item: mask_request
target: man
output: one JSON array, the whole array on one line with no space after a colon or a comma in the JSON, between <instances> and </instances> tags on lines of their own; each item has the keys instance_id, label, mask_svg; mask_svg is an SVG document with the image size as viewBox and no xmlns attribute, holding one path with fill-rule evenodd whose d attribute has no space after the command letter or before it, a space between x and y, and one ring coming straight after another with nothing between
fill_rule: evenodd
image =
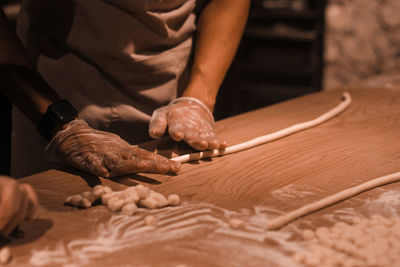
<instances>
[{"instance_id":1,"label":"man","mask_svg":"<svg viewBox=\"0 0 400 267\"><path fill-rule=\"evenodd\" d=\"M14 176L23 176L49 167L40 155L46 145L47 157L57 159L96 175L108 177L135 172L177 172L180 166L176 163L128 144L136 144L145 140L149 135L154 138L162 137L167 128L170 136L177 141L183 140L198 150L225 148L226 143L217 139L214 132L212 111L219 87L236 51L247 17L250 0L209 0L197 19L195 11L197 0L132 1L116 0L99 1L85 0L77 1L27 0L22 3L18 32L31 60L44 79L32 71L20 71L20 69L32 69L26 58L22 56L16 44L3 47L2 51L9 51L3 63L3 79L9 87L17 90L3 90L24 115L15 110L13 114L12 172ZM50 141L49 145L35 130L35 126ZM192 41L197 26L196 39ZM5 32L0 27L0 37ZM68 99L68 103L59 99ZM76 116L74 106L78 111Z\"/></svg>"}]
</instances>

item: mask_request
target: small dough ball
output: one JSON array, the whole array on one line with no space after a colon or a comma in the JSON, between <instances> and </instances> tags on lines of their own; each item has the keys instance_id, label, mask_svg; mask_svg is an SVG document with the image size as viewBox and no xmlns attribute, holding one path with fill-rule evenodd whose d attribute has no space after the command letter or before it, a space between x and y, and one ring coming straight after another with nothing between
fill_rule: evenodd
<instances>
[{"instance_id":1,"label":"small dough ball","mask_svg":"<svg viewBox=\"0 0 400 267\"><path fill-rule=\"evenodd\" d=\"M123 199L124 201L124 205L132 203L136 205L138 203L138 199L135 197L131 197Z\"/></svg>"},{"instance_id":2,"label":"small dough ball","mask_svg":"<svg viewBox=\"0 0 400 267\"><path fill-rule=\"evenodd\" d=\"M330 230L326 227L320 227L318 228L317 229L315 233L316 235L319 239L322 239L328 236L329 236L330 232Z\"/></svg>"},{"instance_id":3,"label":"small dough ball","mask_svg":"<svg viewBox=\"0 0 400 267\"><path fill-rule=\"evenodd\" d=\"M107 205L109 200L114 196L110 193L105 193L107 194L103 194L102 197L102 204Z\"/></svg>"},{"instance_id":4,"label":"small dough ball","mask_svg":"<svg viewBox=\"0 0 400 267\"><path fill-rule=\"evenodd\" d=\"M103 190L105 194L111 193L114 191L108 186L104 186Z\"/></svg>"},{"instance_id":5,"label":"small dough ball","mask_svg":"<svg viewBox=\"0 0 400 267\"><path fill-rule=\"evenodd\" d=\"M151 215L147 215L149 216L146 216L144 220L146 225L149 226L155 226L157 222L157 218L156 220L155 216Z\"/></svg>"},{"instance_id":6,"label":"small dough ball","mask_svg":"<svg viewBox=\"0 0 400 267\"><path fill-rule=\"evenodd\" d=\"M176 206L180 204L180 197L176 194L172 194L168 196L168 204L172 206Z\"/></svg>"},{"instance_id":7,"label":"small dough ball","mask_svg":"<svg viewBox=\"0 0 400 267\"><path fill-rule=\"evenodd\" d=\"M157 200L153 198L149 197L146 198L139 201L140 206L150 209L154 209L159 207L159 204Z\"/></svg>"},{"instance_id":8,"label":"small dough ball","mask_svg":"<svg viewBox=\"0 0 400 267\"><path fill-rule=\"evenodd\" d=\"M82 197L86 198L90 203L93 203L96 199L96 198L93 192L89 191L84 191L86 192L82 193Z\"/></svg>"},{"instance_id":9,"label":"small dough ball","mask_svg":"<svg viewBox=\"0 0 400 267\"><path fill-rule=\"evenodd\" d=\"M307 256L308 255L304 252L296 252L293 257L293 258L295 262L300 264L305 263Z\"/></svg>"},{"instance_id":10,"label":"small dough ball","mask_svg":"<svg viewBox=\"0 0 400 267\"><path fill-rule=\"evenodd\" d=\"M126 200L129 199L129 202L133 202L136 203L138 202L140 198L136 190L136 187L134 186L130 187L129 187L123 191L122 195Z\"/></svg>"},{"instance_id":11,"label":"small dough ball","mask_svg":"<svg viewBox=\"0 0 400 267\"><path fill-rule=\"evenodd\" d=\"M68 197L67 197L65 201L65 203L70 204L74 206L78 206L79 201L83 198L82 197L81 195L73 195Z\"/></svg>"},{"instance_id":12,"label":"small dough ball","mask_svg":"<svg viewBox=\"0 0 400 267\"><path fill-rule=\"evenodd\" d=\"M302 237L306 240L310 240L314 238L314 236L315 236L313 231L309 229L307 229L302 232Z\"/></svg>"},{"instance_id":13,"label":"small dough ball","mask_svg":"<svg viewBox=\"0 0 400 267\"><path fill-rule=\"evenodd\" d=\"M87 208L91 207L91 203L85 198L82 197L78 203L77 206L81 208Z\"/></svg>"},{"instance_id":14,"label":"small dough ball","mask_svg":"<svg viewBox=\"0 0 400 267\"><path fill-rule=\"evenodd\" d=\"M115 197L119 199L120 194L118 193L120 192L110 192L112 193L107 193L102 196L102 202L104 205L108 205L106 204L108 203L110 199L115 198Z\"/></svg>"},{"instance_id":15,"label":"small dough ball","mask_svg":"<svg viewBox=\"0 0 400 267\"><path fill-rule=\"evenodd\" d=\"M102 185L96 185L93 189L93 194L97 200L98 199L101 198L104 193L105 195L104 188L106 188Z\"/></svg>"},{"instance_id":16,"label":"small dough ball","mask_svg":"<svg viewBox=\"0 0 400 267\"><path fill-rule=\"evenodd\" d=\"M110 199L107 205L110 210L114 212L120 211L124 204L124 201L120 199L114 198L112 199Z\"/></svg>"},{"instance_id":17,"label":"small dough ball","mask_svg":"<svg viewBox=\"0 0 400 267\"><path fill-rule=\"evenodd\" d=\"M138 209L136 205L134 203L131 203L124 205L121 210L123 214L130 216L134 214L137 210Z\"/></svg>"},{"instance_id":18,"label":"small dough ball","mask_svg":"<svg viewBox=\"0 0 400 267\"><path fill-rule=\"evenodd\" d=\"M114 196L109 199L107 204L111 203L109 202L114 202L119 200L121 199L117 196Z\"/></svg>"},{"instance_id":19,"label":"small dough ball","mask_svg":"<svg viewBox=\"0 0 400 267\"><path fill-rule=\"evenodd\" d=\"M168 200L160 193L153 191L151 191L149 197L155 199L158 203L158 208L167 206L168 204Z\"/></svg>"},{"instance_id":20,"label":"small dough ball","mask_svg":"<svg viewBox=\"0 0 400 267\"><path fill-rule=\"evenodd\" d=\"M9 263L12 257L11 254L11 252L8 246L6 246L0 249L0 264L5 264Z\"/></svg>"},{"instance_id":21,"label":"small dough ball","mask_svg":"<svg viewBox=\"0 0 400 267\"><path fill-rule=\"evenodd\" d=\"M136 191L139 196L140 199L144 199L148 197L150 194L150 190L149 188L142 185L138 185L136 186L135 187Z\"/></svg>"},{"instance_id":22,"label":"small dough ball","mask_svg":"<svg viewBox=\"0 0 400 267\"><path fill-rule=\"evenodd\" d=\"M245 227L245 225L243 221L239 219L235 218L231 219L230 218L229 223L230 227L234 229L244 229Z\"/></svg>"}]
</instances>

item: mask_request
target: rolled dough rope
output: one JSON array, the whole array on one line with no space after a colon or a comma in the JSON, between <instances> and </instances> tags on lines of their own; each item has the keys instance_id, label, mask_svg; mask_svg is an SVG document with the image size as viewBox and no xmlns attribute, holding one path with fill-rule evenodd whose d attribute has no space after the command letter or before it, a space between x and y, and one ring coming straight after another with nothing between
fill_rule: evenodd
<instances>
[{"instance_id":1,"label":"rolled dough rope","mask_svg":"<svg viewBox=\"0 0 400 267\"><path fill-rule=\"evenodd\" d=\"M342 102L334 108L316 118L312 120L297 124L270 134L264 135L242 143L228 147L223 150L218 150L218 149L183 155L176 157L170 159L181 163L208 158L230 154L238 152L252 148L281 138L301 131L315 126L320 124L336 116L342 112L350 105L351 101L351 97L349 93L344 92Z\"/></svg>"},{"instance_id":2,"label":"rolled dough rope","mask_svg":"<svg viewBox=\"0 0 400 267\"><path fill-rule=\"evenodd\" d=\"M350 198L360 193L383 185L395 182L400 181L400 172L392 174L372 179L372 180L344 190L312 203L299 208L279 217L276 218L269 221L266 228L269 230L276 230L289 223L299 218L329 206L340 201Z\"/></svg>"}]
</instances>

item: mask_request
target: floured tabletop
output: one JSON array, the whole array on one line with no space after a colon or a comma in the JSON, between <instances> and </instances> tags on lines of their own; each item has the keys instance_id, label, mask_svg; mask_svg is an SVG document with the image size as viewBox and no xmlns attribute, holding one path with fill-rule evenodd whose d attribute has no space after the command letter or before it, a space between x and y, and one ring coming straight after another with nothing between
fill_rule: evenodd
<instances>
[{"instance_id":1,"label":"floured tabletop","mask_svg":"<svg viewBox=\"0 0 400 267\"><path fill-rule=\"evenodd\" d=\"M331 226L337 221L344 221L353 216L369 216L377 213L386 216L400 213L400 183L394 183L366 192L295 221L278 231L265 231L265 225L268 220L284 213L342 190L377 177L400 171L400 90L377 89L349 90L353 100L349 108L338 116L316 127L239 153L197 162L183 164L179 175L166 175L138 174L110 180L95 177L73 170L51 170L19 180L32 184L38 193L41 204L37 219L19 226L25 236L11 239L10 245L14 260L9 265L56 266L270 266L293 266L291 255L301 248L299 233L304 228L314 229L321 226ZM343 91L333 90L313 94L216 122L218 135L232 145L279 130L297 123L313 119L337 105ZM166 195L173 193L180 195L183 202L180 206L154 210L141 210L131 217L111 213L105 206L97 206L84 210L63 205L65 198L70 195L81 193L100 183L108 185L116 191L140 183ZM182 147L170 147L171 141L164 141L142 145L150 150L158 146L159 153L170 156L172 151L184 151ZM148 213L158 218L156 227L146 226L142 220ZM233 217L244 221L244 229L232 229L228 223Z\"/></svg>"}]
</instances>

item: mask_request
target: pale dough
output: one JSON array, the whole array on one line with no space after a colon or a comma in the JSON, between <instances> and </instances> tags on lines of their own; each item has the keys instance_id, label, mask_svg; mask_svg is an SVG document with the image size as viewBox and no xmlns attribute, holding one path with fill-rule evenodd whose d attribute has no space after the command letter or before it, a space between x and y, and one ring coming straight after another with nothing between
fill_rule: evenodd
<instances>
[{"instance_id":1,"label":"pale dough","mask_svg":"<svg viewBox=\"0 0 400 267\"><path fill-rule=\"evenodd\" d=\"M316 119L297 124L273 133L259 137L253 139L246 142L231 146L228 147L223 150L218 150L218 149L184 155L172 158L171 159L178 162L183 163L191 161L220 156L235 153L255 147L284 137L318 125L336 116L342 112L350 105L351 101L351 97L349 93L345 92L343 94L343 101L338 105L334 108L316 118Z\"/></svg>"},{"instance_id":2,"label":"pale dough","mask_svg":"<svg viewBox=\"0 0 400 267\"><path fill-rule=\"evenodd\" d=\"M304 206L290 212L284 215L271 220L267 224L267 230L273 230L278 229L292 221L316 211L322 209L335 203L352 197L360 193L386 184L395 182L400 180L400 172L376 178L369 181L353 187L344 190L315 202Z\"/></svg>"},{"instance_id":3,"label":"pale dough","mask_svg":"<svg viewBox=\"0 0 400 267\"><path fill-rule=\"evenodd\" d=\"M110 187L101 185L96 185L92 191L87 191L83 193L67 197L64 203L81 208L89 208L96 200L101 199L101 203L109 208L112 212L121 212L126 215L133 215L137 210L139 206L144 208L153 209L165 207L169 205L172 206L176 206L180 204L180 199L178 195L174 194L169 195L168 199L160 193L154 191L147 187L140 185L129 187L121 191L112 191Z\"/></svg>"},{"instance_id":4,"label":"pale dough","mask_svg":"<svg viewBox=\"0 0 400 267\"><path fill-rule=\"evenodd\" d=\"M245 227L245 225L243 221L239 219L235 218L231 219L230 218L229 223L230 227L234 229L244 229Z\"/></svg>"},{"instance_id":5,"label":"pale dough","mask_svg":"<svg viewBox=\"0 0 400 267\"><path fill-rule=\"evenodd\" d=\"M400 218L387 218L377 215L367 219L362 219L358 217L353 217L353 222L349 224L342 222L338 222L332 228L321 227L314 231L310 229L303 231L303 238L312 242L303 250L299 251L293 255L294 261L302 266L395 266L399 266L400 256Z\"/></svg>"}]
</instances>

